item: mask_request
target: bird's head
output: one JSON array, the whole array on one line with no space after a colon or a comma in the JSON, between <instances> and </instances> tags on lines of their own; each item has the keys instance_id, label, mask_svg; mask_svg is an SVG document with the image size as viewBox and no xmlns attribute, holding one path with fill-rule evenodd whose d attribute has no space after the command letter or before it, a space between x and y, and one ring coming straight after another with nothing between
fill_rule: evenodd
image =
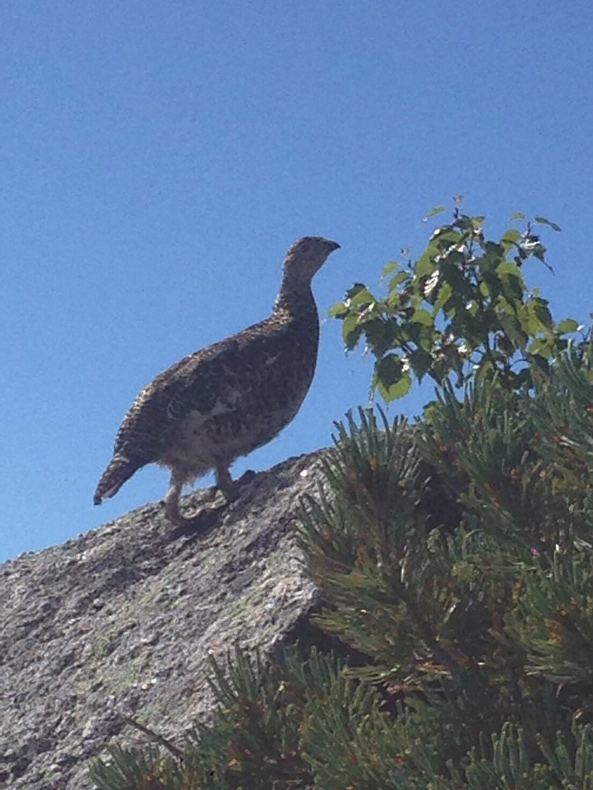
<instances>
[{"instance_id":1,"label":"bird's head","mask_svg":"<svg viewBox=\"0 0 593 790\"><path fill-rule=\"evenodd\" d=\"M288 251L284 263L284 277L293 283L300 282L310 283L312 278L323 265L331 253L341 247L338 243L321 237L311 236L302 238L293 244Z\"/></svg>"}]
</instances>

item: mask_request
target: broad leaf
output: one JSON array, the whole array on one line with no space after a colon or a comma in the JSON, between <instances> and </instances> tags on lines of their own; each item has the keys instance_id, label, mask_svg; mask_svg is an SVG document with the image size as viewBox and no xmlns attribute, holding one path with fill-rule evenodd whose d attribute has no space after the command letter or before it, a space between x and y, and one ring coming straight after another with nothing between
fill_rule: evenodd
<instances>
[{"instance_id":1,"label":"broad leaf","mask_svg":"<svg viewBox=\"0 0 593 790\"><path fill-rule=\"evenodd\" d=\"M427 213L423 219L423 222L426 222L433 218L433 217L446 211L446 206L440 205L430 209Z\"/></svg>"},{"instance_id":2,"label":"broad leaf","mask_svg":"<svg viewBox=\"0 0 593 790\"><path fill-rule=\"evenodd\" d=\"M558 224L540 216L536 216L534 221L540 224L547 225L557 232L561 232L561 228Z\"/></svg>"}]
</instances>

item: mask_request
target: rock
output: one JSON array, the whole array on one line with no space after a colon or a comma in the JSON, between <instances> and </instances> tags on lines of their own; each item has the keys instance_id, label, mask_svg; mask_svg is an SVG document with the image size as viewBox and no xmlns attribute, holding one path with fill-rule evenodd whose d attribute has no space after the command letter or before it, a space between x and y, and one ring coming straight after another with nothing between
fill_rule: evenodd
<instances>
[{"instance_id":1,"label":"rock","mask_svg":"<svg viewBox=\"0 0 593 790\"><path fill-rule=\"evenodd\" d=\"M140 717L142 723L175 742L196 718L207 720L213 699L207 683L209 656L222 657L235 644L268 652L297 635L299 626L316 601L316 589L305 576L294 540L293 521L301 495L314 492L320 477L319 452L289 460L269 471L250 476L235 503L206 513L203 532L191 534L169 525L161 505L149 504L109 524L46 551L26 554L0 566L0 690L0 777L6 787L34 790L91 790L87 764L115 737L120 743L139 744L145 737L125 723L123 716ZM191 507L212 506L210 491L198 491L187 498Z\"/></svg>"}]
</instances>

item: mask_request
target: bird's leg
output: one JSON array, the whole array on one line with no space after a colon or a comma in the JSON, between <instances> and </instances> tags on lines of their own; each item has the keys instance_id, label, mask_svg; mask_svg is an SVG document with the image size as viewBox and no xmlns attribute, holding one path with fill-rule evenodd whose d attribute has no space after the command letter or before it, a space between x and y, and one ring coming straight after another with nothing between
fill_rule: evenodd
<instances>
[{"instance_id":1,"label":"bird's leg","mask_svg":"<svg viewBox=\"0 0 593 790\"><path fill-rule=\"evenodd\" d=\"M179 508L179 502L185 480L184 478L179 478L173 473L171 479L170 486L165 497L165 511L168 519L177 526L182 527L191 527L195 525L201 514L194 513L188 517L181 515ZM237 487L231 476L228 464L219 463L215 466L217 487L222 492L227 504L235 500L238 496Z\"/></svg>"},{"instance_id":2,"label":"bird's leg","mask_svg":"<svg viewBox=\"0 0 593 790\"><path fill-rule=\"evenodd\" d=\"M186 528L193 528L197 526L202 514L200 511L191 513L189 516L184 516L180 513L179 506L179 502L183 486L186 481L185 478L179 478L172 474L171 479L170 486L165 497L165 511L168 519L176 526Z\"/></svg>"},{"instance_id":3,"label":"bird's leg","mask_svg":"<svg viewBox=\"0 0 593 790\"><path fill-rule=\"evenodd\" d=\"M183 482L172 476L170 486L165 497L165 509L168 519L174 524L178 526L187 526L189 520L181 515L179 511L179 501L183 486Z\"/></svg>"},{"instance_id":4,"label":"bird's leg","mask_svg":"<svg viewBox=\"0 0 593 790\"><path fill-rule=\"evenodd\" d=\"M216 478L217 486L222 493L228 504L237 498L238 494L236 485L231 476L228 464L220 463L216 463Z\"/></svg>"},{"instance_id":5,"label":"bird's leg","mask_svg":"<svg viewBox=\"0 0 593 790\"><path fill-rule=\"evenodd\" d=\"M224 506L213 508L204 507L185 516L180 513L179 504L183 486L186 481L185 477L179 478L173 473L171 477L170 487L165 497L165 510L167 518L178 528L173 533L174 538L180 535L193 535L206 531L216 523L217 514Z\"/></svg>"}]
</instances>

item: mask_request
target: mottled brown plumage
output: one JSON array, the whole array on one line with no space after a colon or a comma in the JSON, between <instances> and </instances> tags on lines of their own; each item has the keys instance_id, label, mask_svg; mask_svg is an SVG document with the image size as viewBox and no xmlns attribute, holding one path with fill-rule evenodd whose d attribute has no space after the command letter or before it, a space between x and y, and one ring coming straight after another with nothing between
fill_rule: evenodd
<instances>
[{"instance_id":1,"label":"mottled brown plumage","mask_svg":"<svg viewBox=\"0 0 593 790\"><path fill-rule=\"evenodd\" d=\"M235 460L272 440L296 415L310 386L316 366L319 332L318 314L311 288L312 278L339 244L319 237L304 237L291 247L284 262L282 285L271 316L233 336L186 357L161 374L141 392L124 419L116 438L114 456L99 482L94 499L95 505L114 495L137 470L152 462L171 469L171 484L165 500L168 517L176 524L185 525L190 521L179 514L179 498L184 485L214 469L218 485L228 502L234 497L230 466Z\"/></svg>"}]
</instances>

